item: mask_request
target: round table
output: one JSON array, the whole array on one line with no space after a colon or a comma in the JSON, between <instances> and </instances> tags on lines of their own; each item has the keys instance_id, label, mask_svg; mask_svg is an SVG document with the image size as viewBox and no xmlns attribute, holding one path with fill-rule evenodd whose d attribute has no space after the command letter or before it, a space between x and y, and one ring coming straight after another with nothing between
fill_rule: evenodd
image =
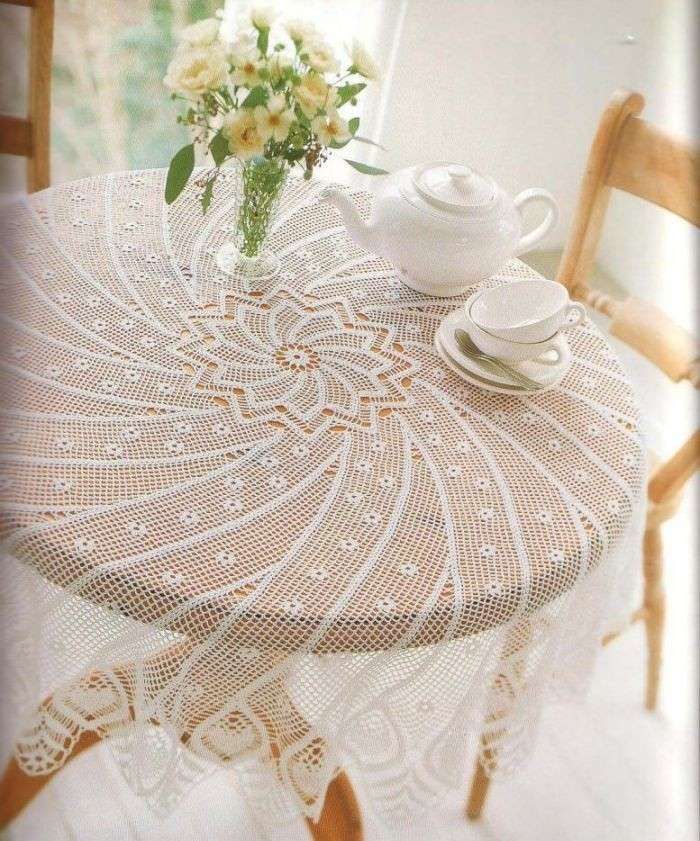
<instances>
[{"instance_id":1,"label":"round table","mask_svg":"<svg viewBox=\"0 0 700 841\"><path fill-rule=\"evenodd\" d=\"M432 340L440 320L468 298L433 299L404 287L394 267L351 243L334 209L318 201L319 186L292 180L286 188L269 243L282 262L279 275L263 281L219 272L215 252L232 235L238 187L233 172L221 178L216 202L205 217L191 191L169 209L162 203L164 173L157 170L95 178L55 188L10 207L3 233L4 331L2 388L11 397L2 421L5 550L18 585L17 664L34 675L24 703L39 711L24 720L18 760L31 773L47 773L67 758L56 721L75 739L83 730L112 734L126 772L157 806L171 806L191 770L180 751L184 733L193 757L229 763L251 754L273 773L295 806L317 817L328 782L342 764L353 769L384 816L399 818L410 801L425 805L452 783L465 747L454 748L455 732L466 741L498 712L499 768L516 764L530 743L540 705L551 689L585 681L601 629L622 600L640 529L645 467L633 392L612 350L590 322L567 333L575 362L556 388L529 396L489 393L459 378L438 359ZM135 751L117 723L160 723L147 771L133 772ZM514 260L488 286L536 273ZM129 691L113 676L129 670ZM169 744L170 762L157 758Z\"/></svg>"}]
</instances>

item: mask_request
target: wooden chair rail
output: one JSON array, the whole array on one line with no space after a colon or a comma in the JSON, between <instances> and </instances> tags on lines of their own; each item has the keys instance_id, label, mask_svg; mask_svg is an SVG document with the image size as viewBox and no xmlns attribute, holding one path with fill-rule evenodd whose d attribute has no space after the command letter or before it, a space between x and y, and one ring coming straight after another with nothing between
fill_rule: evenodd
<instances>
[{"instance_id":1,"label":"wooden chair rail","mask_svg":"<svg viewBox=\"0 0 700 841\"><path fill-rule=\"evenodd\" d=\"M696 226L700 226L700 152L683 139L673 137L662 130L638 117L630 117L624 124L606 181L609 185L651 202L687 220Z\"/></svg>"},{"instance_id":2,"label":"wooden chair rail","mask_svg":"<svg viewBox=\"0 0 700 841\"><path fill-rule=\"evenodd\" d=\"M610 319L609 332L649 360L674 382L687 379L696 387L700 387L700 349L696 340L691 334L667 316L661 309L650 303L632 296L622 301L592 288L579 286L572 290L573 296L583 301L586 305Z\"/></svg>"},{"instance_id":3,"label":"wooden chair rail","mask_svg":"<svg viewBox=\"0 0 700 841\"><path fill-rule=\"evenodd\" d=\"M676 382L692 377L692 364L698 360L699 354L697 343L693 336L677 324L656 306L631 295L619 305L611 320L610 333L647 358L672 380Z\"/></svg>"},{"instance_id":4,"label":"wooden chair rail","mask_svg":"<svg viewBox=\"0 0 700 841\"><path fill-rule=\"evenodd\" d=\"M17 117L0 115L0 153L28 157L32 154L32 129L31 124L28 119Z\"/></svg>"},{"instance_id":5,"label":"wooden chair rail","mask_svg":"<svg viewBox=\"0 0 700 841\"><path fill-rule=\"evenodd\" d=\"M0 0L1 4L26 7L30 9L29 54L29 91L26 119L8 116L0 116L0 152L27 157L27 191L32 192L49 187L50 179L50 116L54 5L54 0Z\"/></svg>"},{"instance_id":6,"label":"wooden chair rail","mask_svg":"<svg viewBox=\"0 0 700 841\"><path fill-rule=\"evenodd\" d=\"M589 307L610 318L610 334L626 344L650 361L673 381L689 380L697 389L700 385L700 351L697 340L656 306L633 296L621 301L595 289L579 286L572 290L573 296L584 302Z\"/></svg>"}]
</instances>

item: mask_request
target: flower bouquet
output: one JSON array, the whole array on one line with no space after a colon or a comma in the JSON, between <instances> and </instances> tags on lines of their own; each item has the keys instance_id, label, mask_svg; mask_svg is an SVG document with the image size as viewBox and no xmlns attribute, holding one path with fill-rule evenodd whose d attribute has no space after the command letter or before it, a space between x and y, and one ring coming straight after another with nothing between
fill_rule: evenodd
<instances>
[{"instance_id":1,"label":"flower bouquet","mask_svg":"<svg viewBox=\"0 0 700 841\"><path fill-rule=\"evenodd\" d=\"M263 248L277 201L290 170L297 166L307 180L328 157L329 150L341 149L351 141L372 142L358 134L360 117L345 114L357 101L368 81L379 79L377 64L359 42L353 42L343 66L315 27L302 21L287 21L278 31L270 8L253 8L237 31L231 33L219 16L197 22L180 33L180 42L163 82L187 108L177 121L191 128L194 140L174 154L168 171L165 190L166 203L172 203L181 193L195 169L195 143L206 144L215 165L197 176L202 211L206 212L212 202L215 186L223 165L233 161L240 169L243 189L237 215L237 242L226 244L217 257L219 267L229 272L236 266L256 275L274 271L275 260ZM346 158L348 164L364 174L382 174L386 171Z\"/></svg>"}]
</instances>

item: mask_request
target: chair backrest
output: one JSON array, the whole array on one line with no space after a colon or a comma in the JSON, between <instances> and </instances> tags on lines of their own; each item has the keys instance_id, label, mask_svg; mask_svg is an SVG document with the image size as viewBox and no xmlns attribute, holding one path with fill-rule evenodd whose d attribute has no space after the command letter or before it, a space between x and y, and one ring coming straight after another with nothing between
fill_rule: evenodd
<instances>
[{"instance_id":1,"label":"chair backrest","mask_svg":"<svg viewBox=\"0 0 700 841\"><path fill-rule=\"evenodd\" d=\"M648 359L674 381L689 380L696 388L700 386L700 356L695 339L654 305L631 296L622 302L590 287L589 281L612 188L623 190L666 209L700 227L700 152L685 141L673 137L639 117L645 103L640 94L618 89L611 99L602 116L590 151L572 227L557 274L557 280L568 288L571 295L610 318L610 333L625 342ZM650 483L650 498L657 503L679 493L684 483L700 465L700 434L697 430L667 463L658 466Z\"/></svg>"},{"instance_id":2,"label":"chair backrest","mask_svg":"<svg viewBox=\"0 0 700 841\"><path fill-rule=\"evenodd\" d=\"M50 116L54 7L54 0L0 0L1 4L30 7L29 62L29 92L26 118L0 115L0 153L22 156L27 158L27 191L32 192L48 187L50 180Z\"/></svg>"}]
</instances>

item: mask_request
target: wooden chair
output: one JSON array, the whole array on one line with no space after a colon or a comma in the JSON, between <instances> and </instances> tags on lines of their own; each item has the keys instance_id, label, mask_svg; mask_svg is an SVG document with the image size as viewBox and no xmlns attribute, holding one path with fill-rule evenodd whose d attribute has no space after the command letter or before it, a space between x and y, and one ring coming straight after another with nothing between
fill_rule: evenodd
<instances>
[{"instance_id":1,"label":"wooden chair","mask_svg":"<svg viewBox=\"0 0 700 841\"><path fill-rule=\"evenodd\" d=\"M1 4L30 7L29 68L29 92L26 118L0 115L0 153L15 155L27 158L27 192L34 192L48 187L50 182L50 108L54 9L54 0L0 0Z\"/></svg>"},{"instance_id":2,"label":"wooden chair","mask_svg":"<svg viewBox=\"0 0 700 841\"><path fill-rule=\"evenodd\" d=\"M567 287L572 297L610 318L608 332L653 363L674 382L689 380L696 389L700 384L700 362L696 341L655 306L633 297L620 301L591 288L588 281L595 257L612 188L622 190L653 203L700 227L700 152L684 141L673 137L639 117L644 105L641 94L618 90L612 97L601 118L589 155L571 231L560 264L557 280ZM700 466L700 429L696 431L669 460L662 462L652 454L652 467L648 490L648 509L643 548L643 568L644 590L642 606L632 615L630 624L640 620L645 622L647 645L646 706L650 711L656 709L660 676L665 605L662 581L662 553L661 524L676 513L685 484ZM481 815L490 780L478 760L467 804L467 816L476 820ZM611 634L602 641L606 645L619 634Z\"/></svg>"}]
</instances>

